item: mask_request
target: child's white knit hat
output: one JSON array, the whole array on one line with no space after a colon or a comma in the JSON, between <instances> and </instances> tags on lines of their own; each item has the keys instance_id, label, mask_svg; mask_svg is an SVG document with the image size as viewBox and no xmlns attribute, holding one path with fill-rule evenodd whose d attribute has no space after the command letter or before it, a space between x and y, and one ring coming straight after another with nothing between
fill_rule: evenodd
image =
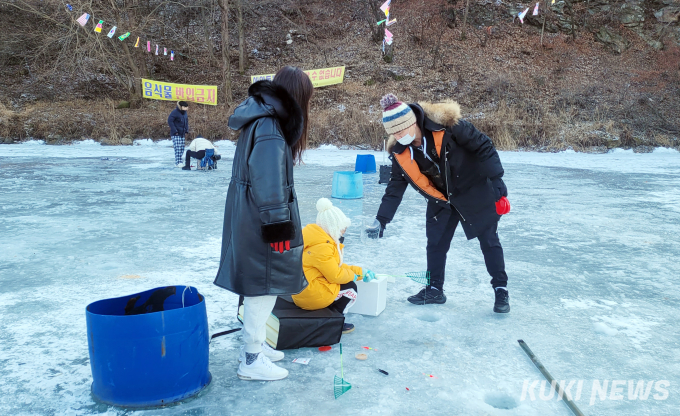
<instances>
[{"instance_id":1,"label":"child's white knit hat","mask_svg":"<svg viewBox=\"0 0 680 416\"><path fill-rule=\"evenodd\" d=\"M317 201L316 207L318 212L316 219L316 223L337 242L338 242L341 236L341 231L351 225L351 221L339 208L335 207L329 199L325 198L322 198Z\"/></svg>"}]
</instances>

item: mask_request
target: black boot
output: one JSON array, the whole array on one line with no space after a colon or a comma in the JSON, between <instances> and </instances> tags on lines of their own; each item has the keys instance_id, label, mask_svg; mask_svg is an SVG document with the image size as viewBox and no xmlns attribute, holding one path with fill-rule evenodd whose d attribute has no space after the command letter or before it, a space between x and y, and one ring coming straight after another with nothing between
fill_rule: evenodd
<instances>
[{"instance_id":1,"label":"black boot","mask_svg":"<svg viewBox=\"0 0 680 416\"><path fill-rule=\"evenodd\" d=\"M504 288L494 289L495 293L495 302L494 306L493 311L497 313L508 313L510 310L509 300L509 296L508 291Z\"/></svg>"},{"instance_id":2,"label":"black boot","mask_svg":"<svg viewBox=\"0 0 680 416\"><path fill-rule=\"evenodd\" d=\"M417 305L434 304L444 304L447 299L442 290L440 290L432 286L427 286L417 294L409 297L408 300L410 302Z\"/></svg>"}]
</instances>

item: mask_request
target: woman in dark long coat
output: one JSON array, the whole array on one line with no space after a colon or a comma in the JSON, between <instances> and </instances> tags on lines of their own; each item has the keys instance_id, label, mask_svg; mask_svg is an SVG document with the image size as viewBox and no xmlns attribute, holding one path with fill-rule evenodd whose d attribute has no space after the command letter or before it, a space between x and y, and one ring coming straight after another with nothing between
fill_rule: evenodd
<instances>
[{"instance_id":1,"label":"woman in dark long coat","mask_svg":"<svg viewBox=\"0 0 680 416\"><path fill-rule=\"evenodd\" d=\"M273 81L260 81L250 86L248 98L236 108L228 123L233 130L241 130L234 157L232 176L226 200L220 267L214 284L244 297L244 345L241 350L238 377L248 380L277 380L287 377L288 371L271 363L283 359L283 353L272 349L266 343L266 321L273 309L278 295L290 295L300 293L307 284L302 271L302 256L303 244L300 220L293 178L293 167L306 147L309 105L313 87L309 77L297 67L283 67L276 75Z\"/></svg>"}]
</instances>

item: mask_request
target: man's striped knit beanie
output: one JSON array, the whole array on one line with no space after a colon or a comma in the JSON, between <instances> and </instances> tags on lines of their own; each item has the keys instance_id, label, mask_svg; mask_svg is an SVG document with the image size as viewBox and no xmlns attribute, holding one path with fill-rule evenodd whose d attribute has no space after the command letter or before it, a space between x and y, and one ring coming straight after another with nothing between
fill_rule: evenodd
<instances>
[{"instance_id":1,"label":"man's striped knit beanie","mask_svg":"<svg viewBox=\"0 0 680 416\"><path fill-rule=\"evenodd\" d=\"M381 98L380 103L383 109L383 118L382 122L387 133L391 135L401 131L416 123L416 118L414 113L408 105L399 101L395 95L390 93Z\"/></svg>"}]
</instances>

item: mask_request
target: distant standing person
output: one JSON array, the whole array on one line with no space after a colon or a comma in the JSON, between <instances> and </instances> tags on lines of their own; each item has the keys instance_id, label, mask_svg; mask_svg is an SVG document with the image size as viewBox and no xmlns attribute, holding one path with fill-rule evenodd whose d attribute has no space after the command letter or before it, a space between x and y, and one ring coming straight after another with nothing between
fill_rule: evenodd
<instances>
[{"instance_id":1,"label":"distant standing person","mask_svg":"<svg viewBox=\"0 0 680 416\"><path fill-rule=\"evenodd\" d=\"M176 108L171 112L168 118L168 122L171 132L171 138L173 143L175 158L175 165L180 168L184 166L182 162L182 158L185 148L185 136L189 129L188 118L188 102L184 101L179 101Z\"/></svg>"}]
</instances>

